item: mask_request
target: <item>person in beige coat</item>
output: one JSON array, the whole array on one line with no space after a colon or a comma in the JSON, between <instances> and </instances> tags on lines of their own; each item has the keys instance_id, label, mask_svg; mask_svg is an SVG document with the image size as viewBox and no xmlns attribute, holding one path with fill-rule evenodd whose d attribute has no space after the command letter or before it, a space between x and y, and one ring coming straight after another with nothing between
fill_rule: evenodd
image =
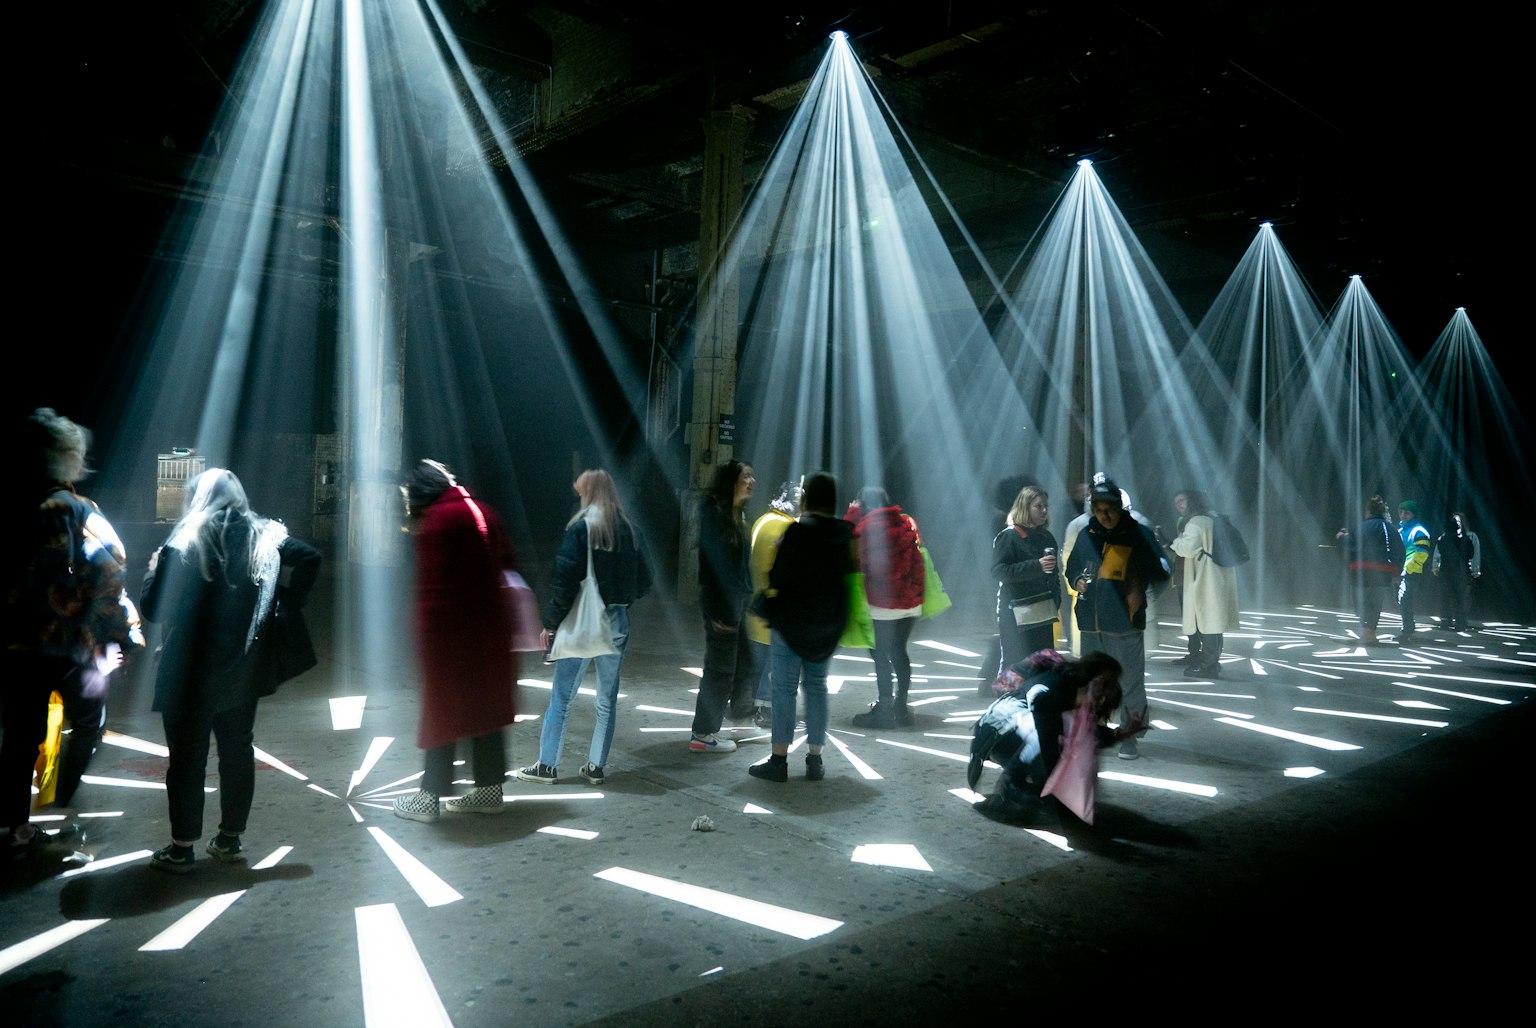
<instances>
[{"instance_id":1,"label":"person in beige coat","mask_svg":"<svg viewBox=\"0 0 1536 1028\"><path fill-rule=\"evenodd\" d=\"M1197 491L1187 491L1188 516L1180 535L1172 544L1173 551L1184 559L1183 630L1189 637L1192 660L1186 665L1184 676L1194 678L1219 678L1224 633L1239 627L1235 568L1218 565L1211 555L1214 548L1214 522L1208 499Z\"/></svg>"}]
</instances>

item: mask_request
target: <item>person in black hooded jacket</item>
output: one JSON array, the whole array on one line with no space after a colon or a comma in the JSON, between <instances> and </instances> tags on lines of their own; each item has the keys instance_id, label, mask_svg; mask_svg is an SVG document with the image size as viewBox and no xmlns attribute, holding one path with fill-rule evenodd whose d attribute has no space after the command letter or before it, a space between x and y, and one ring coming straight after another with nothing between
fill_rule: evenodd
<instances>
[{"instance_id":1,"label":"person in black hooded jacket","mask_svg":"<svg viewBox=\"0 0 1536 1028\"><path fill-rule=\"evenodd\" d=\"M771 751L768 761L750 766L752 776L778 782L787 781L787 754L796 724L796 697L803 684L808 748L805 777L815 781L825 776L822 755L828 719L827 672L846 622L848 597L847 576L855 570L853 525L835 516L836 480L827 473L815 473L804 481L801 517L785 531L770 571L764 606L772 637L771 650L773 693Z\"/></svg>"}]
</instances>

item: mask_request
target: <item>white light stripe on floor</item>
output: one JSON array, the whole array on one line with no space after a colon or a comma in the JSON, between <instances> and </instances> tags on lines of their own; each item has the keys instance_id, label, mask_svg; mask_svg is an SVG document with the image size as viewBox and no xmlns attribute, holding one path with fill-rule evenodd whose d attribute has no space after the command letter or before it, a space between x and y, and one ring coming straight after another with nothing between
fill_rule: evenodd
<instances>
[{"instance_id":1,"label":"white light stripe on floor","mask_svg":"<svg viewBox=\"0 0 1536 1028\"><path fill-rule=\"evenodd\" d=\"M0 950L0 975L4 975L15 968L105 923L110 919L95 919L70 921L33 937Z\"/></svg>"},{"instance_id":2,"label":"white light stripe on floor","mask_svg":"<svg viewBox=\"0 0 1536 1028\"><path fill-rule=\"evenodd\" d=\"M1342 681L1342 676L1318 670L1313 670L1301 664L1292 664L1280 661L1266 660L1266 663L1289 670L1293 670L1334 681Z\"/></svg>"},{"instance_id":3,"label":"white light stripe on floor","mask_svg":"<svg viewBox=\"0 0 1536 1028\"><path fill-rule=\"evenodd\" d=\"M369 748L360 767L352 773L346 795L351 795L355 789L370 772L394 740L394 737L375 737L370 743Z\"/></svg>"},{"instance_id":4,"label":"white light stripe on floor","mask_svg":"<svg viewBox=\"0 0 1536 1028\"><path fill-rule=\"evenodd\" d=\"M308 783L306 787L332 798L340 798L333 793L314 783Z\"/></svg>"},{"instance_id":5,"label":"white light stripe on floor","mask_svg":"<svg viewBox=\"0 0 1536 1028\"><path fill-rule=\"evenodd\" d=\"M1395 700L1393 704L1403 707L1413 709L1448 711L1449 708L1436 704L1421 700ZM1401 685L1406 683L1394 683Z\"/></svg>"},{"instance_id":6,"label":"white light stripe on floor","mask_svg":"<svg viewBox=\"0 0 1536 1028\"><path fill-rule=\"evenodd\" d=\"M81 782L88 784L127 788L165 790L164 782L149 782L137 780L89 775L82 775Z\"/></svg>"},{"instance_id":7,"label":"white light stripe on floor","mask_svg":"<svg viewBox=\"0 0 1536 1028\"><path fill-rule=\"evenodd\" d=\"M239 891L217 895L205 900L192 910L139 948L140 952L172 951L182 949L207 927L247 890Z\"/></svg>"},{"instance_id":8,"label":"white light stripe on floor","mask_svg":"<svg viewBox=\"0 0 1536 1028\"><path fill-rule=\"evenodd\" d=\"M836 676L828 675L826 682L826 686L828 695L839 695L844 683L849 680L846 676Z\"/></svg>"},{"instance_id":9,"label":"white light stripe on floor","mask_svg":"<svg viewBox=\"0 0 1536 1028\"><path fill-rule=\"evenodd\" d=\"M913 640L915 645L928 647L958 656L979 659L982 655L978 653L933 640Z\"/></svg>"},{"instance_id":10,"label":"white light stripe on floor","mask_svg":"<svg viewBox=\"0 0 1536 1028\"><path fill-rule=\"evenodd\" d=\"M643 733L691 733L691 728L688 726L678 726L676 727L643 727L638 730Z\"/></svg>"},{"instance_id":11,"label":"white light stripe on floor","mask_svg":"<svg viewBox=\"0 0 1536 1028\"><path fill-rule=\"evenodd\" d=\"M768 809L752 803L747 803L744 807L742 812L749 814L761 814L770 815L774 812Z\"/></svg>"},{"instance_id":12,"label":"white light stripe on floor","mask_svg":"<svg viewBox=\"0 0 1536 1028\"><path fill-rule=\"evenodd\" d=\"M696 712L672 708L668 708L650 705L641 704L633 708L638 711L643 711L693 717Z\"/></svg>"},{"instance_id":13,"label":"white light stripe on floor","mask_svg":"<svg viewBox=\"0 0 1536 1028\"><path fill-rule=\"evenodd\" d=\"M1307 713L1416 726L1440 728L1447 727L1449 722L1384 715L1332 709L1304 707L1292 707L1295 712Z\"/></svg>"},{"instance_id":14,"label":"white light stripe on floor","mask_svg":"<svg viewBox=\"0 0 1536 1028\"><path fill-rule=\"evenodd\" d=\"M548 792L535 795L516 794L503 796L504 805L516 802L537 802L587 800L598 800L603 799L605 794L599 791L581 790L582 791L552 793Z\"/></svg>"},{"instance_id":15,"label":"white light stripe on floor","mask_svg":"<svg viewBox=\"0 0 1536 1028\"><path fill-rule=\"evenodd\" d=\"M451 1028L452 1023L395 904L380 904L355 908L355 913L365 1024L366 1028L428 1028L433 1025Z\"/></svg>"},{"instance_id":16,"label":"white light stripe on floor","mask_svg":"<svg viewBox=\"0 0 1536 1028\"><path fill-rule=\"evenodd\" d=\"M703 671L703 667L695 667L690 666L686 667L682 667L679 669L702 680Z\"/></svg>"},{"instance_id":17,"label":"white light stripe on floor","mask_svg":"<svg viewBox=\"0 0 1536 1028\"><path fill-rule=\"evenodd\" d=\"M1061 850L1067 852L1073 852L1065 836L1044 830L1031 828L1026 828L1027 832Z\"/></svg>"},{"instance_id":18,"label":"white light stripe on floor","mask_svg":"<svg viewBox=\"0 0 1536 1028\"><path fill-rule=\"evenodd\" d=\"M1512 701L1504 699L1473 694L1404 682L1394 682L1393 684L1402 687L1447 696L1477 701L1497 705L1509 705Z\"/></svg>"},{"instance_id":19,"label":"white light stripe on floor","mask_svg":"<svg viewBox=\"0 0 1536 1028\"><path fill-rule=\"evenodd\" d=\"M368 831L376 840L387 856L428 907L436 907L462 899L462 895L450 887L438 876L378 827L368 827Z\"/></svg>"},{"instance_id":20,"label":"white light stripe on floor","mask_svg":"<svg viewBox=\"0 0 1536 1028\"><path fill-rule=\"evenodd\" d=\"M835 653L834 659L873 664L873 658L865 656L851 654Z\"/></svg>"},{"instance_id":21,"label":"white light stripe on floor","mask_svg":"<svg viewBox=\"0 0 1536 1028\"><path fill-rule=\"evenodd\" d=\"M925 737L964 741L970 742L974 737L973 735L958 735L930 732L924 732Z\"/></svg>"},{"instance_id":22,"label":"white light stripe on floor","mask_svg":"<svg viewBox=\"0 0 1536 1028\"><path fill-rule=\"evenodd\" d=\"M877 740L881 743L961 762L969 762L969 754L960 754L882 738Z\"/></svg>"},{"instance_id":23,"label":"white light stripe on floor","mask_svg":"<svg viewBox=\"0 0 1536 1028\"><path fill-rule=\"evenodd\" d=\"M540 833L585 840L596 839L600 833L593 831L572 829L556 826L547 826L537 829Z\"/></svg>"},{"instance_id":24,"label":"white light stripe on floor","mask_svg":"<svg viewBox=\"0 0 1536 1028\"><path fill-rule=\"evenodd\" d=\"M700 973L699 977L703 977L717 973L718 973L724 970L723 965L718 965L704 972Z\"/></svg>"},{"instance_id":25,"label":"white light stripe on floor","mask_svg":"<svg viewBox=\"0 0 1536 1028\"><path fill-rule=\"evenodd\" d=\"M1145 691L1149 693L1199 696L1211 698L1230 698L1252 700L1256 699L1256 695L1242 694L1234 694L1177 689L1147 687Z\"/></svg>"},{"instance_id":26,"label":"white light stripe on floor","mask_svg":"<svg viewBox=\"0 0 1536 1028\"><path fill-rule=\"evenodd\" d=\"M935 659L934 663L943 665L963 668L978 671L981 669L979 665L971 665L958 662L941 659Z\"/></svg>"},{"instance_id":27,"label":"white light stripe on floor","mask_svg":"<svg viewBox=\"0 0 1536 1028\"><path fill-rule=\"evenodd\" d=\"M251 867L252 870L263 870L268 869L274 866L293 850L293 846L280 846L265 858Z\"/></svg>"},{"instance_id":28,"label":"white light stripe on floor","mask_svg":"<svg viewBox=\"0 0 1536 1028\"><path fill-rule=\"evenodd\" d=\"M308 777L265 751L258 747L253 747L253 752L256 758L272 767L301 781L308 781Z\"/></svg>"},{"instance_id":29,"label":"white light stripe on floor","mask_svg":"<svg viewBox=\"0 0 1536 1028\"><path fill-rule=\"evenodd\" d=\"M1268 672L1262 665L1260 661L1254 658L1249 658L1250 668L1251 672L1257 676L1268 676Z\"/></svg>"},{"instance_id":30,"label":"white light stripe on floor","mask_svg":"<svg viewBox=\"0 0 1536 1028\"><path fill-rule=\"evenodd\" d=\"M967 788L957 788L948 790L949 793L972 805L985 799L986 797Z\"/></svg>"},{"instance_id":31,"label":"white light stripe on floor","mask_svg":"<svg viewBox=\"0 0 1536 1028\"><path fill-rule=\"evenodd\" d=\"M1284 772L1284 777L1307 779L1319 776L1325 773L1323 769L1311 766L1285 768Z\"/></svg>"},{"instance_id":32,"label":"white light stripe on floor","mask_svg":"<svg viewBox=\"0 0 1536 1028\"><path fill-rule=\"evenodd\" d=\"M1460 682L1472 684L1486 684L1508 686L1525 689L1531 689L1536 687L1527 683L1505 679L1496 679L1444 674L1418 673L1411 676L1416 679L1428 679Z\"/></svg>"},{"instance_id":33,"label":"white light stripe on floor","mask_svg":"<svg viewBox=\"0 0 1536 1028\"><path fill-rule=\"evenodd\" d=\"M827 934L842 926L843 922L710 889L673 881L621 867L612 867L593 874L598 878L763 928L804 940L816 938Z\"/></svg>"},{"instance_id":34,"label":"white light stripe on floor","mask_svg":"<svg viewBox=\"0 0 1536 1028\"><path fill-rule=\"evenodd\" d=\"M1244 719L1253 717L1252 714L1233 711L1181 701L1174 700L1159 696L1158 703L1165 705L1172 705L1204 712Z\"/></svg>"},{"instance_id":35,"label":"white light stripe on floor","mask_svg":"<svg viewBox=\"0 0 1536 1028\"><path fill-rule=\"evenodd\" d=\"M919 700L911 700L907 703L909 707L917 707L934 703L952 701L959 698L956 694L929 697Z\"/></svg>"},{"instance_id":36,"label":"white light stripe on floor","mask_svg":"<svg viewBox=\"0 0 1536 1028\"><path fill-rule=\"evenodd\" d=\"M826 739L841 753L865 780L883 780L883 776L876 771L856 755L835 735L829 732Z\"/></svg>"},{"instance_id":37,"label":"white light stripe on floor","mask_svg":"<svg viewBox=\"0 0 1536 1028\"><path fill-rule=\"evenodd\" d=\"M1178 731L1177 726L1160 719L1154 719L1148 723L1154 728L1165 731Z\"/></svg>"},{"instance_id":38,"label":"white light stripe on floor","mask_svg":"<svg viewBox=\"0 0 1536 1028\"><path fill-rule=\"evenodd\" d=\"M352 803L348 803L347 805L349 812L353 815L355 823L362 823L364 819L361 814Z\"/></svg>"},{"instance_id":39,"label":"white light stripe on floor","mask_svg":"<svg viewBox=\"0 0 1536 1028\"><path fill-rule=\"evenodd\" d=\"M1101 779L1139 785L1177 793L1207 797L1214 797L1219 793L1215 787L1147 776L1135 775L1114 771L1100 771L1097 777Z\"/></svg>"},{"instance_id":40,"label":"white light stripe on floor","mask_svg":"<svg viewBox=\"0 0 1536 1028\"><path fill-rule=\"evenodd\" d=\"M355 730L361 727L367 696L334 697L329 699L329 704L333 731Z\"/></svg>"},{"instance_id":41,"label":"white light stripe on floor","mask_svg":"<svg viewBox=\"0 0 1536 1028\"><path fill-rule=\"evenodd\" d=\"M364 801L358 801L358 805L382 810L393 811L393 806L388 804ZM358 818L359 822L363 819Z\"/></svg>"},{"instance_id":42,"label":"white light stripe on floor","mask_svg":"<svg viewBox=\"0 0 1536 1028\"><path fill-rule=\"evenodd\" d=\"M57 879L68 878L136 861L152 855L153 851L146 849L142 849L111 857L93 861L80 867L67 870L56 876Z\"/></svg>"},{"instance_id":43,"label":"white light stripe on floor","mask_svg":"<svg viewBox=\"0 0 1536 1028\"><path fill-rule=\"evenodd\" d=\"M359 794L360 797L366 797L376 795L390 789L398 787L417 780L424 776L424 771L418 771L418 772L387 784L372 789Z\"/></svg>"},{"instance_id":44,"label":"white light stripe on floor","mask_svg":"<svg viewBox=\"0 0 1536 1028\"><path fill-rule=\"evenodd\" d=\"M932 872L932 868L914 844L887 844L867 844L856 846L852 853L851 862Z\"/></svg>"},{"instance_id":45,"label":"white light stripe on floor","mask_svg":"<svg viewBox=\"0 0 1536 1028\"><path fill-rule=\"evenodd\" d=\"M1360 750L1361 746L1295 732L1257 723L1230 718L1223 717L1215 719L1218 723L1222 723L1283 739L1332 751Z\"/></svg>"},{"instance_id":46,"label":"white light stripe on floor","mask_svg":"<svg viewBox=\"0 0 1536 1028\"><path fill-rule=\"evenodd\" d=\"M80 818L92 818L115 817L123 816L123 811L102 811L100 812L86 812L78 813L76 816Z\"/></svg>"},{"instance_id":47,"label":"white light stripe on floor","mask_svg":"<svg viewBox=\"0 0 1536 1028\"><path fill-rule=\"evenodd\" d=\"M166 746L122 734L110 730L103 733L101 741L106 744L163 757L169 757L169 751Z\"/></svg>"}]
</instances>

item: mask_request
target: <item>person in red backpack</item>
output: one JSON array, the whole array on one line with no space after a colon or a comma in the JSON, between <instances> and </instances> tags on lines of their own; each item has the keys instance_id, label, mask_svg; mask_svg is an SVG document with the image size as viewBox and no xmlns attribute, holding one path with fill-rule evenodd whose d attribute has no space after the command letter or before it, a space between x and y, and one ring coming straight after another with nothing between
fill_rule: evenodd
<instances>
[{"instance_id":1,"label":"person in red backpack","mask_svg":"<svg viewBox=\"0 0 1536 1028\"><path fill-rule=\"evenodd\" d=\"M893 728L910 723L907 704L912 670L906 647L923 607L925 574L916 523L878 487L864 487L845 517L853 524L875 645L870 652L875 662L878 696L868 711L852 718L854 725L867 728Z\"/></svg>"}]
</instances>

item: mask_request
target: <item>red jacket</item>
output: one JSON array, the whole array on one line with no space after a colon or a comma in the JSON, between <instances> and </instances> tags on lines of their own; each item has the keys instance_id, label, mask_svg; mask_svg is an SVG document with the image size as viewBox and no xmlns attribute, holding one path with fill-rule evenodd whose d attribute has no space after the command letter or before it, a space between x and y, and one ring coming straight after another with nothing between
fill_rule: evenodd
<instances>
[{"instance_id":1,"label":"red jacket","mask_svg":"<svg viewBox=\"0 0 1536 1028\"><path fill-rule=\"evenodd\" d=\"M865 576L865 592L869 606L901 610L920 607L924 598L925 571L915 524L897 505L871 510L856 519L854 531L858 546L860 568ZM855 512L850 509L850 520Z\"/></svg>"},{"instance_id":2,"label":"red jacket","mask_svg":"<svg viewBox=\"0 0 1536 1028\"><path fill-rule=\"evenodd\" d=\"M517 669L511 646L512 623L509 609L501 596L502 568L514 564L495 512L478 499L471 504L457 489L450 489L428 507L413 532L417 557L415 634L422 675L422 707L418 746L426 750L492 732L514 721L513 700Z\"/></svg>"}]
</instances>

